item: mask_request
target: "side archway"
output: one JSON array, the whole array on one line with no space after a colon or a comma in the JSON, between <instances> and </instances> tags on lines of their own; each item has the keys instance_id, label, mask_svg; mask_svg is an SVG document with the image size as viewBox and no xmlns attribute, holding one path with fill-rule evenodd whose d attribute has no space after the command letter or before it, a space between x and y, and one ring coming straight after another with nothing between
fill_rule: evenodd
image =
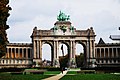
<instances>
[{"instance_id":1,"label":"side archway","mask_svg":"<svg viewBox=\"0 0 120 80\"><path fill-rule=\"evenodd\" d=\"M53 62L53 43L49 41L43 41L42 44L42 50L41 48L42 52L41 54L42 58L42 62L44 66L52 66Z\"/></svg>"},{"instance_id":2,"label":"side archway","mask_svg":"<svg viewBox=\"0 0 120 80\"><path fill-rule=\"evenodd\" d=\"M60 42L59 43L59 59L60 67L68 67L69 57L69 44L66 42L62 42L64 41Z\"/></svg>"},{"instance_id":3,"label":"side archway","mask_svg":"<svg viewBox=\"0 0 120 80\"><path fill-rule=\"evenodd\" d=\"M76 57L75 55L76 59L76 66L79 67L84 67L86 63L87 59L86 55L87 57L86 48L85 42L80 41L76 41Z\"/></svg>"}]
</instances>

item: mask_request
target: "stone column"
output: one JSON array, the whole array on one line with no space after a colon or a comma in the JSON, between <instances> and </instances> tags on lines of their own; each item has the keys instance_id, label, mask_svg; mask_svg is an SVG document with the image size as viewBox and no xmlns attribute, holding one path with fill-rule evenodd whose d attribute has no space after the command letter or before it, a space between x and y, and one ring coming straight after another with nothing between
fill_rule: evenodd
<instances>
[{"instance_id":1,"label":"stone column","mask_svg":"<svg viewBox=\"0 0 120 80\"><path fill-rule=\"evenodd\" d=\"M89 42L88 40L86 44L87 48L86 46L87 50L86 48L87 52L86 50L87 53L86 56L88 60L90 55L89 52Z\"/></svg>"},{"instance_id":2,"label":"stone column","mask_svg":"<svg viewBox=\"0 0 120 80\"><path fill-rule=\"evenodd\" d=\"M110 53L109 52L110 52L108 47L108 58L110 57Z\"/></svg>"},{"instance_id":3,"label":"stone column","mask_svg":"<svg viewBox=\"0 0 120 80\"><path fill-rule=\"evenodd\" d=\"M90 59L89 54L89 41L90 40L86 41L86 57L85 62L85 66L88 67L88 62L90 61L89 57Z\"/></svg>"},{"instance_id":4,"label":"stone column","mask_svg":"<svg viewBox=\"0 0 120 80\"><path fill-rule=\"evenodd\" d=\"M72 61L73 59L72 63L72 67L76 67L76 61L75 57L76 53L76 46L75 41L73 41L72 48Z\"/></svg>"},{"instance_id":5,"label":"stone column","mask_svg":"<svg viewBox=\"0 0 120 80\"><path fill-rule=\"evenodd\" d=\"M36 41L32 41L34 42L33 45L34 51L33 49L34 53L33 51L34 57L35 59L36 57Z\"/></svg>"},{"instance_id":6,"label":"stone column","mask_svg":"<svg viewBox=\"0 0 120 80\"><path fill-rule=\"evenodd\" d=\"M93 58L93 47L92 40L90 40L89 47L90 50L89 51L90 58Z\"/></svg>"},{"instance_id":7,"label":"stone column","mask_svg":"<svg viewBox=\"0 0 120 80\"><path fill-rule=\"evenodd\" d=\"M95 46L94 39L92 43L93 45L93 49L92 54L93 52L93 58L95 58Z\"/></svg>"},{"instance_id":8,"label":"stone column","mask_svg":"<svg viewBox=\"0 0 120 80\"><path fill-rule=\"evenodd\" d=\"M119 58L118 53L118 48L116 48L116 58L117 58ZM118 63L118 59L116 61L116 63Z\"/></svg>"},{"instance_id":9,"label":"stone column","mask_svg":"<svg viewBox=\"0 0 120 80\"><path fill-rule=\"evenodd\" d=\"M37 44L37 57L39 60L39 42L38 40L36 46Z\"/></svg>"},{"instance_id":10,"label":"stone column","mask_svg":"<svg viewBox=\"0 0 120 80\"><path fill-rule=\"evenodd\" d=\"M14 48L15 59L16 58L17 58L16 48Z\"/></svg>"},{"instance_id":11,"label":"stone column","mask_svg":"<svg viewBox=\"0 0 120 80\"><path fill-rule=\"evenodd\" d=\"M39 44L39 50L40 48L39 53L39 57L42 61L42 44L40 39Z\"/></svg>"},{"instance_id":12,"label":"stone column","mask_svg":"<svg viewBox=\"0 0 120 80\"><path fill-rule=\"evenodd\" d=\"M56 54L57 66L58 68L60 66L59 61L59 48L58 39L56 42Z\"/></svg>"},{"instance_id":13,"label":"stone column","mask_svg":"<svg viewBox=\"0 0 120 80\"><path fill-rule=\"evenodd\" d=\"M16 48L14 48L14 54L13 52L14 56L14 64L18 63L17 62L16 57L17 54L16 53Z\"/></svg>"},{"instance_id":14,"label":"stone column","mask_svg":"<svg viewBox=\"0 0 120 80\"><path fill-rule=\"evenodd\" d=\"M20 58L20 48L18 48L18 58Z\"/></svg>"},{"instance_id":15,"label":"stone column","mask_svg":"<svg viewBox=\"0 0 120 80\"><path fill-rule=\"evenodd\" d=\"M32 48L30 48L30 55L29 53L31 59L32 57L33 59L32 55Z\"/></svg>"},{"instance_id":16,"label":"stone column","mask_svg":"<svg viewBox=\"0 0 120 80\"><path fill-rule=\"evenodd\" d=\"M74 53L73 49L74 47L73 43L74 45L73 41L70 41L70 54L69 58L70 56L69 60L70 59L69 63L70 67L75 67L75 61L74 54L73 51Z\"/></svg>"},{"instance_id":17,"label":"stone column","mask_svg":"<svg viewBox=\"0 0 120 80\"><path fill-rule=\"evenodd\" d=\"M96 63L95 54L95 45L94 40L91 41L92 43L91 42L92 46L93 47L89 48L92 50L91 53L92 56L90 57L92 58L91 61L92 62L91 66L94 67L95 67L95 61ZM91 48L92 48L93 49L91 49Z\"/></svg>"},{"instance_id":18,"label":"stone column","mask_svg":"<svg viewBox=\"0 0 120 80\"><path fill-rule=\"evenodd\" d=\"M56 54L56 58L59 59L59 45L57 40L56 42L56 50L57 50Z\"/></svg>"},{"instance_id":19,"label":"stone column","mask_svg":"<svg viewBox=\"0 0 120 80\"><path fill-rule=\"evenodd\" d=\"M70 41L70 60L72 57L72 41Z\"/></svg>"},{"instance_id":20,"label":"stone column","mask_svg":"<svg viewBox=\"0 0 120 80\"><path fill-rule=\"evenodd\" d=\"M75 41L73 41L73 45L72 54L72 58L74 58L75 60L76 50L76 46Z\"/></svg>"},{"instance_id":21,"label":"stone column","mask_svg":"<svg viewBox=\"0 0 120 80\"><path fill-rule=\"evenodd\" d=\"M56 56L56 42L54 40L54 60Z\"/></svg>"},{"instance_id":22,"label":"stone column","mask_svg":"<svg viewBox=\"0 0 120 80\"><path fill-rule=\"evenodd\" d=\"M116 55L117 59L119 56L118 55L118 51L116 47Z\"/></svg>"},{"instance_id":23,"label":"stone column","mask_svg":"<svg viewBox=\"0 0 120 80\"><path fill-rule=\"evenodd\" d=\"M8 59L9 57L10 59L9 53L9 49L7 48Z\"/></svg>"},{"instance_id":24,"label":"stone column","mask_svg":"<svg viewBox=\"0 0 120 80\"><path fill-rule=\"evenodd\" d=\"M105 48L103 48L104 52L104 58L106 58L105 53Z\"/></svg>"},{"instance_id":25,"label":"stone column","mask_svg":"<svg viewBox=\"0 0 120 80\"><path fill-rule=\"evenodd\" d=\"M53 66L56 67L57 67L57 63L56 56L56 42L54 41L53 45L54 49L53 56Z\"/></svg>"},{"instance_id":26,"label":"stone column","mask_svg":"<svg viewBox=\"0 0 120 80\"><path fill-rule=\"evenodd\" d=\"M26 48L26 57L28 60L28 48Z\"/></svg>"}]
</instances>

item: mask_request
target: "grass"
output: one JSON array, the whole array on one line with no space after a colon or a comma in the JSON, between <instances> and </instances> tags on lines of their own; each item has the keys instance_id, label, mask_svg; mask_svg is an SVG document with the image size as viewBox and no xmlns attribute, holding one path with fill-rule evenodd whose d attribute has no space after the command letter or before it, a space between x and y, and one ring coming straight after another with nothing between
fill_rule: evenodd
<instances>
[{"instance_id":1,"label":"grass","mask_svg":"<svg viewBox=\"0 0 120 80\"><path fill-rule=\"evenodd\" d=\"M45 75L49 75L52 74L53 75L60 74L61 71L48 71L44 72Z\"/></svg>"},{"instance_id":2,"label":"grass","mask_svg":"<svg viewBox=\"0 0 120 80\"><path fill-rule=\"evenodd\" d=\"M66 75L62 78L59 80L69 80L67 79L72 80L120 80L120 75L110 74L78 74L74 75Z\"/></svg>"},{"instance_id":3,"label":"grass","mask_svg":"<svg viewBox=\"0 0 120 80\"><path fill-rule=\"evenodd\" d=\"M12 74L6 72L2 73L0 73L0 80L39 80L50 77L51 76L55 75L60 73L60 71L47 71L45 72L43 73L45 74L25 74L27 75L20 74L16 74L12 75ZM27 70L29 70L28 68ZM35 70L34 68L33 70ZM31 69L30 68L30 70L31 70Z\"/></svg>"},{"instance_id":4,"label":"grass","mask_svg":"<svg viewBox=\"0 0 120 80\"><path fill-rule=\"evenodd\" d=\"M77 71L68 71L67 74L77 74Z\"/></svg>"},{"instance_id":5,"label":"grass","mask_svg":"<svg viewBox=\"0 0 120 80\"><path fill-rule=\"evenodd\" d=\"M65 76L60 79L61 80L120 80L120 74L115 75L117 74L78 74L77 71L68 71L68 72ZM12 75L9 73L3 72L5 73L0 73L0 80L39 80L52 76L60 73L62 71L48 71L44 72L44 74L26 74L28 75L18 74Z\"/></svg>"},{"instance_id":6,"label":"grass","mask_svg":"<svg viewBox=\"0 0 120 80\"><path fill-rule=\"evenodd\" d=\"M0 73L0 80L40 80L51 76L53 75L49 75L35 74L30 74L24 75L20 74L12 75L9 73Z\"/></svg>"},{"instance_id":7,"label":"grass","mask_svg":"<svg viewBox=\"0 0 120 80\"><path fill-rule=\"evenodd\" d=\"M18 74L14 73L16 74L12 74L9 72L4 72L0 73L0 80L39 80L47 78L60 73L62 71L45 71L44 74L31 74L28 72L27 71L26 75L21 74L23 73ZM40 70L38 69L25 69L26 71L33 70Z\"/></svg>"}]
</instances>

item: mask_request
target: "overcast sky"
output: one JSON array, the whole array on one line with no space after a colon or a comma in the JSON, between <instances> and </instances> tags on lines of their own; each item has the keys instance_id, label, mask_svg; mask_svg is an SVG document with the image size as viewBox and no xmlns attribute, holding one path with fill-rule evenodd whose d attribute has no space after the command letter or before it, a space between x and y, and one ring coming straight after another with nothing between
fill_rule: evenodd
<instances>
[{"instance_id":1,"label":"overcast sky","mask_svg":"<svg viewBox=\"0 0 120 80\"><path fill-rule=\"evenodd\" d=\"M10 27L7 31L8 39L11 42L31 42L31 40L30 36L32 33L33 28L37 25L38 29L48 29L48 30L53 27L60 10L67 14L69 14L71 19L72 25L78 29L85 29L85 30L91 27L91 25L94 29L97 36L96 37L96 42L98 42L100 37L102 37L105 42L111 42L113 41L109 39L110 34L119 34L120 32L118 29L118 28L120 25L120 0L10 0L10 4L9 4L12 8L12 10L10 12L10 16L8 19L8 23Z\"/></svg>"},{"instance_id":2,"label":"overcast sky","mask_svg":"<svg viewBox=\"0 0 120 80\"><path fill-rule=\"evenodd\" d=\"M10 0L10 4L9 4L12 8L11 12L10 10L10 15L8 19L8 23L10 27L7 31L7 33L8 39L10 43L20 42L24 42L31 43L31 39L30 37L32 33L34 27L37 26L39 30L40 29L48 29L48 30L54 26L54 24L57 20L57 15L58 15L60 10L69 15L71 20L70 20L72 24L76 29L83 30L83 29L85 30L91 27L93 27L94 30L97 36L96 37L96 43L98 42L100 37L102 37L105 42L114 42L108 38L112 34L119 35L120 31L119 32L118 27L120 27L120 0ZM43 50L48 52L44 52L46 53L50 53L50 49L49 47L49 50ZM43 59L47 57L45 56L48 56L48 54L47 54L45 55L44 55ZM50 60L50 54L49 55L49 59L48 57L46 58ZM49 46L44 45L43 48L44 46L48 47ZM79 48L78 51L80 51Z\"/></svg>"}]
</instances>

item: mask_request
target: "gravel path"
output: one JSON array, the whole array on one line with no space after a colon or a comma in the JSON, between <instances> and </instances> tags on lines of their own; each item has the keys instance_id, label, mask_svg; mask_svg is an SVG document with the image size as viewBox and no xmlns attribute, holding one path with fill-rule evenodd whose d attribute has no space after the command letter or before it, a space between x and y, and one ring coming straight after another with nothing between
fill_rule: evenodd
<instances>
[{"instance_id":1,"label":"gravel path","mask_svg":"<svg viewBox=\"0 0 120 80\"><path fill-rule=\"evenodd\" d=\"M42 80L59 80L61 78L65 75L66 75L67 71L68 70L64 71L63 70L63 74L61 73L57 75L44 79Z\"/></svg>"}]
</instances>

